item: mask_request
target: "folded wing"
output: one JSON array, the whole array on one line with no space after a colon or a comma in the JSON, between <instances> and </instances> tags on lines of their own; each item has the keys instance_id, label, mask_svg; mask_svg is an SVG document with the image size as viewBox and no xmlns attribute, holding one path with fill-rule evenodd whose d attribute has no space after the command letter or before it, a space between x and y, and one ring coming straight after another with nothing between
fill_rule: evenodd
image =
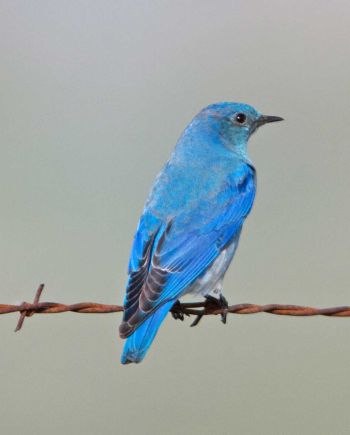
<instances>
[{"instance_id":1,"label":"folded wing","mask_svg":"<svg viewBox=\"0 0 350 435\"><path fill-rule=\"evenodd\" d=\"M215 198L212 198L212 207L207 203L189 212L183 212L163 222L151 216L152 228L150 232L150 212L146 212L142 217L134 240L129 269L129 277L124 304L124 312L123 321L120 327L120 337L125 338L131 335L144 320L162 305L167 302L179 298L192 283L204 273L240 229L253 204L255 193L255 172L251 167L238 182L227 183Z\"/></svg>"}]
</instances>

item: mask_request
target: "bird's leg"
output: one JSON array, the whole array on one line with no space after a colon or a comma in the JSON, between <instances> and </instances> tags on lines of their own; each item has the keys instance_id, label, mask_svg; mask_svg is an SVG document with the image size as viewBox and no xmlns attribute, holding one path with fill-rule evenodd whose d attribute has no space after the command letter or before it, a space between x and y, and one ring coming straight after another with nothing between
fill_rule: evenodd
<instances>
[{"instance_id":1,"label":"bird's leg","mask_svg":"<svg viewBox=\"0 0 350 435\"><path fill-rule=\"evenodd\" d=\"M206 310L218 308L225 310L221 314L221 319L222 323L226 324L227 318L227 313L228 303L225 297L221 294L220 294L219 298L216 298L210 295L205 296L206 301L205 302L204 309L204 313L202 314L198 314L191 326L195 326L199 323L203 316Z\"/></svg>"},{"instance_id":2,"label":"bird's leg","mask_svg":"<svg viewBox=\"0 0 350 435\"><path fill-rule=\"evenodd\" d=\"M182 305L179 300L177 300L171 309L171 311L172 317L176 320L180 319L178 320L184 321L184 317L185 313L184 313Z\"/></svg>"},{"instance_id":3,"label":"bird's leg","mask_svg":"<svg viewBox=\"0 0 350 435\"><path fill-rule=\"evenodd\" d=\"M204 304L208 305L208 308L218 307L224 310L221 314L221 319L222 323L226 324L227 318L227 314L228 302L224 296L220 293L220 295L218 299L210 295L206 295L206 303Z\"/></svg>"}]
</instances>

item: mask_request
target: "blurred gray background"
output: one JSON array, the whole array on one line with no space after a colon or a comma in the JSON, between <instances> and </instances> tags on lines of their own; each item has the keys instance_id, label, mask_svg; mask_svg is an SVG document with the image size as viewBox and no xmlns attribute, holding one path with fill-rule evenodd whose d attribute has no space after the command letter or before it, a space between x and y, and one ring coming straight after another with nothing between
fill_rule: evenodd
<instances>
[{"instance_id":1,"label":"blurred gray background","mask_svg":"<svg viewBox=\"0 0 350 435\"><path fill-rule=\"evenodd\" d=\"M0 1L0 97L1 303L30 301L39 282L47 283L43 300L66 302L91 301L122 303L127 265L133 234L149 187L171 151L183 128L204 105L223 100L242 101L252 104L264 113L283 116L286 122L261 129L250 142L250 154L258 172L258 196L244 230L240 247L224 284L229 302L286 303L327 306L350 304L350 229L349 216L350 102L350 3L346 1L106 1ZM349 434L350 421L350 319L276 317L271 315L231 316L225 328L216 317L206 318L196 329L168 317L143 365L122 367L119 362L122 343L116 334L121 315L57 315L32 317L19 334L12 333L18 316L1 316L0 397L0 430L2 434L238 434Z\"/></svg>"}]
</instances>

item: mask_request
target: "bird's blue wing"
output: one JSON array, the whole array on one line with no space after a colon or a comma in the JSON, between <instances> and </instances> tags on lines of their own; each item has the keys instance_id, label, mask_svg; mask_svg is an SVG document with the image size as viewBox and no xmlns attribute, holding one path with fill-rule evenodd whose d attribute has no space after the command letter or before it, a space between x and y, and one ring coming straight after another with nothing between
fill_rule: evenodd
<instances>
[{"instance_id":1,"label":"bird's blue wing","mask_svg":"<svg viewBox=\"0 0 350 435\"><path fill-rule=\"evenodd\" d=\"M162 305L171 300L175 300L183 294L187 287L203 274L237 233L240 229L253 204L255 193L255 169L250 168L239 178L235 177L226 184L215 197L203 202L195 209L183 212L169 219L165 222L159 220L147 211L142 217L134 241L129 268L129 279L124 304L124 314L123 321L120 327L120 335L124 338L130 336L144 320Z\"/></svg>"}]
</instances>

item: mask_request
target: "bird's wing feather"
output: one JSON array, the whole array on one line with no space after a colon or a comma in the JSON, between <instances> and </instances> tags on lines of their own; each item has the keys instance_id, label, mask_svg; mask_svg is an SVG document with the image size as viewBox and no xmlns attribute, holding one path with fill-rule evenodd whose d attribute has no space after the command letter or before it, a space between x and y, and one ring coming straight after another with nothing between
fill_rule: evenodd
<instances>
[{"instance_id":1,"label":"bird's wing feather","mask_svg":"<svg viewBox=\"0 0 350 435\"><path fill-rule=\"evenodd\" d=\"M164 223L160 222L152 232L147 231L146 217L142 217L134 240L129 269L129 277L124 304L124 314L123 321L120 327L120 335L125 338L129 336L142 322L160 306L170 300L179 298L188 286L204 273L234 236L241 227L244 220L252 206L255 194L255 174L254 169L246 172L240 180L233 183L228 183L213 200L213 219L207 219L205 224L199 226L195 224L199 217L195 210L186 216L186 222L192 223L185 227L179 222L184 216L180 214Z\"/></svg>"}]
</instances>

